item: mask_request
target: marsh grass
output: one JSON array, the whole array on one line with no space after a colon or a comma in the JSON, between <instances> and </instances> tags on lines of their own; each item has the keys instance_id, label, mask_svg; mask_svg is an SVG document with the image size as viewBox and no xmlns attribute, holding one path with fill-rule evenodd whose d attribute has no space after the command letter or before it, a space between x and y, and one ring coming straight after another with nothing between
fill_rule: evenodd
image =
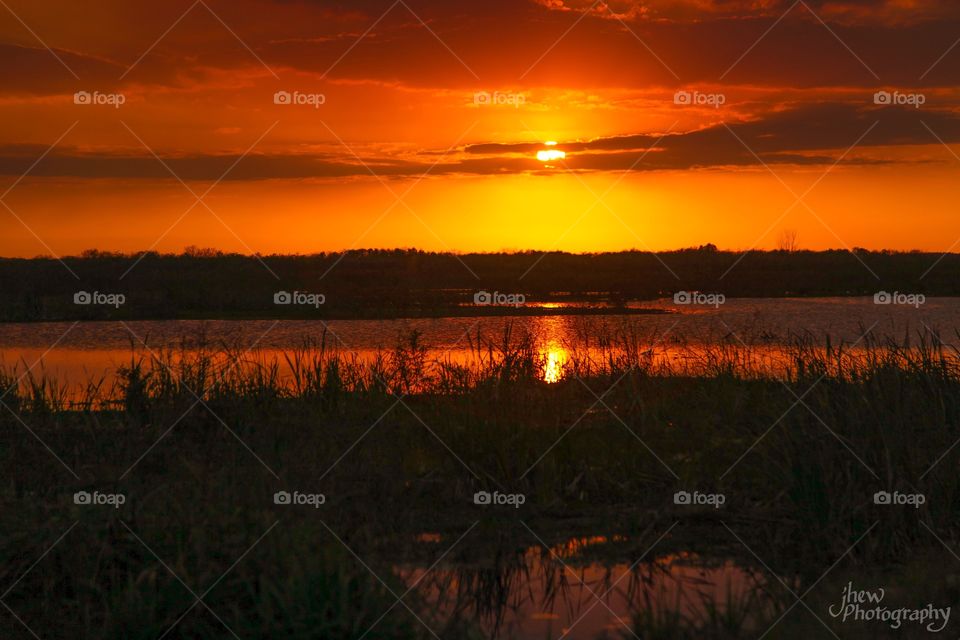
<instances>
[{"instance_id":1,"label":"marsh grass","mask_svg":"<svg viewBox=\"0 0 960 640\"><path fill-rule=\"evenodd\" d=\"M778 575L798 585L812 583L841 556L849 569L896 566L906 555L933 549L959 540L960 488L954 445L960 437L960 369L956 350L931 333L893 343L868 337L855 347L800 335L782 347L757 353L734 338L709 345L673 340L665 358L646 335L608 335L594 338L590 349L568 348L560 379L550 385L543 380L549 364L535 337L507 331L493 338L469 334L470 361L456 361L412 334L368 358L349 352L328 335L278 356L242 346L186 341L178 347L134 352L111 384L94 380L75 393L43 372L13 367L0 371L6 409L0 408L4 480L0 586L6 590L73 521L83 534L55 549L15 587L6 601L46 637L61 637L54 621L66 615L90 637L158 637L195 600L132 535L121 519L200 594L253 542L249 536L280 520L277 530L211 592L211 606L241 637L344 638L360 636L356 625L371 623L407 588L396 579L396 566L421 555L423 546L403 542L428 527L452 536L479 519L483 531L524 533L520 518L551 540L603 531L632 538L638 552L674 521L683 522L664 543L666 550L721 554L754 566L757 560L719 524L723 518ZM642 638L739 638L767 606L745 595L728 603L702 602L695 617L671 607L642 607L633 622ZM96 487L123 491L130 501L115 513L78 508L69 501L73 491ZM403 606L396 606L367 638L417 637L427 631ZM282 487L324 492L328 501L321 511L276 508L270 496ZM528 501L517 513L478 510L471 498L477 490L522 492ZM182 622L181 637L224 637L222 623L200 605ZM451 637L475 637L469 621L439 618L414 590L405 601ZM680 508L671 499L678 489L724 492L724 510ZM874 505L873 494L879 490L924 493L927 502L918 509ZM492 574L486 582L462 582L460 588L483 585L486 611L502 605L506 576ZM444 557L444 564L469 563L473 539ZM845 557L850 545L876 523L875 529ZM341 543L355 549L376 575L365 568Z\"/></svg>"}]
</instances>

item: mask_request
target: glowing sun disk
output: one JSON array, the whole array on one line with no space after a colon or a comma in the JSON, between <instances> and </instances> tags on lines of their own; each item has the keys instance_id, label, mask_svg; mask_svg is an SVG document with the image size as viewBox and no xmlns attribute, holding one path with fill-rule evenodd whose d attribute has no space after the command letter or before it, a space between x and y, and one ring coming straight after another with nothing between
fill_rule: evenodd
<instances>
[{"instance_id":1,"label":"glowing sun disk","mask_svg":"<svg viewBox=\"0 0 960 640\"><path fill-rule=\"evenodd\" d=\"M566 152L554 149L550 149L548 150L541 150L537 152L537 159L542 162L546 162L563 159L566 157Z\"/></svg>"}]
</instances>

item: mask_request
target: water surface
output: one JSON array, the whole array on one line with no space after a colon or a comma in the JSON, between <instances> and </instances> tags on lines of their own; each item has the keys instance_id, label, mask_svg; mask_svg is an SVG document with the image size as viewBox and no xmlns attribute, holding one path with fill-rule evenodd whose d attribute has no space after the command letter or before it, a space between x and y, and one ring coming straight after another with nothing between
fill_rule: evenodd
<instances>
[{"instance_id":1,"label":"water surface","mask_svg":"<svg viewBox=\"0 0 960 640\"><path fill-rule=\"evenodd\" d=\"M505 336L531 335L544 362L543 377L548 381L558 380L572 355L602 359L609 349L626 345L675 371L695 373L703 368L707 347L718 346L750 355L743 368L776 369L783 366L783 348L803 335L819 344L860 344L868 328L877 339L901 342L937 332L945 343L956 343L960 324L960 298L930 298L920 307L874 304L873 298L807 298L803 299L730 299L717 308L674 305L672 299L643 303L644 307L669 310L671 314L627 315L484 317L378 320L245 320L18 323L0 324L0 365L23 372L31 368L73 386L100 379L110 384L117 369L135 358L170 349L192 352L202 348L254 349L259 357L284 361L283 354L311 342L369 359L393 348L415 330L434 359L468 363L476 361L476 345L502 345Z\"/></svg>"}]
</instances>

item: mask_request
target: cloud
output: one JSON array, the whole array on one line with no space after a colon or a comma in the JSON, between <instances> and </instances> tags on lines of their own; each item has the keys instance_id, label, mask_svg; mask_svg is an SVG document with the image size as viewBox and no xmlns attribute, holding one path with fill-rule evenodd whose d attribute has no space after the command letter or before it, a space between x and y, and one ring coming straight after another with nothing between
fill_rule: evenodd
<instances>
[{"instance_id":1,"label":"cloud","mask_svg":"<svg viewBox=\"0 0 960 640\"><path fill-rule=\"evenodd\" d=\"M862 107L841 103L820 103L799 105L728 126L721 123L681 133L627 135L564 143L557 147L568 153L567 166L572 169L607 170L627 169L645 152L646 157L636 170L661 169L680 169L711 166L760 164L756 156L766 163L820 164L829 161L831 151L839 152L851 147L864 133L871 132L857 144L861 149L894 146L940 144L927 125L946 143L960 142L960 114L948 110L924 112L922 116L915 109L902 107L882 108ZM528 143L506 144L489 143L468 146L465 152L475 154L532 154L543 146Z\"/></svg>"},{"instance_id":2,"label":"cloud","mask_svg":"<svg viewBox=\"0 0 960 640\"><path fill-rule=\"evenodd\" d=\"M937 137L946 143L960 143L960 113L948 110L927 110L922 113L907 107L881 108L838 103L819 103L784 108L728 127L721 123L687 131L613 136L584 141L561 141L557 148L567 152L567 160L549 167L534 158L543 145L526 142L470 144L444 157L432 150L419 154L366 154L361 160L335 152L230 154L198 154L164 157L164 163L181 179L189 181L216 181L233 165L225 180L291 180L369 177L371 171L382 178L453 175L495 175L567 171L625 171L678 170L707 167L741 167L770 165L830 165L862 136L857 148L868 153L851 153L845 161L864 163L903 161L881 148L939 144ZM54 150L30 172L31 177L173 180L164 166L149 154L64 148ZM20 176L46 148L39 145L7 145L0 148L0 174Z\"/></svg>"},{"instance_id":3,"label":"cloud","mask_svg":"<svg viewBox=\"0 0 960 640\"><path fill-rule=\"evenodd\" d=\"M71 93L78 90L81 82L77 77L103 90L112 90L120 85L118 79L123 70L117 65L99 58L81 53L62 50L50 50L40 47L31 47L12 44L0 43L0 83L4 95L49 95Z\"/></svg>"},{"instance_id":4,"label":"cloud","mask_svg":"<svg viewBox=\"0 0 960 640\"><path fill-rule=\"evenodd\" d=\"M736 18L740 19L777 18L796 7L798 15L809 13L795 0L600 0L532 0L547 9L558 11L585 13L601 18L632 21L637 20L658 20L699 22L707 20ZM960 16L960 8L956 4L939 0L805 0L806 6L824 20L846 24L905 24Z\"/></svg>"},{"instance_id":5,"label":"cloud","mask_svg":"<svg viewBox=\"0 0 960 640\"><path fill-rule=\"evenodd\" d=\"M145 89L187 86L202 92L202 79L218 71L245 73L260 66L258 58L280 77L300 73L342 81L374 81L423 88L480 89L511 85L523 89L563 85L573 88L608 87L647 88L697 82L715 82L737 63L725 82L800 87L870 85L878 82L867 66L887 83L913 87L955 41L960 28L960 3L929 0L804 0L829 25L832 32L798 4L783 21L773 24L796 0L607 0L594 6L594 0L488 0L466 4L447 0L354 0L240 0L208 3L215 15L198 4L184 16L183 8L165 4L105 2L78 13L62 0L51 0L51 10L23 15L85 83L105 91L137 86ZM22 29L0 30L0 95L69 93L79 88L72 75ZM927 80L956 86L955 51L944 59ZM590 10L592 18L576 21L572 14Z\"/></svg>"}]
</instances>

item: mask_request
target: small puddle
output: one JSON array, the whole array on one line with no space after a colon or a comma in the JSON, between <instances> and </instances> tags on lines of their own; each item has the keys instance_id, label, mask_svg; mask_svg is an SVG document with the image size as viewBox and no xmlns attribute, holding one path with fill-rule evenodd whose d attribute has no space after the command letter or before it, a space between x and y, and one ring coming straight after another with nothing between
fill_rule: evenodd
<instances>
[{"instance_id":1,"label":"small puddle","mask_svg":"<svg viewBox=\"0 0 960 640\"><path fill-rule=\"evenodd\" d=\"M755 613L757 599L766 584L762 573L739 566L730 560L708 558L688 553L663 555L639 561L612 552L626 540L619 537L592 536L570 539L549 549L532 546L514 555L505 554L498 563L463 564L407 564L395 566L395 571L408 586L415 587L438 623L461 621L477 624L485 637L500 640L541 640L551 638L633 637L636 616L649 616L666 624L675 619L701 621L712 615L742 615L747 602ZM418 535L418 540L427 544L442 543L438 533Z\"/></svg>"}]
</instances>

